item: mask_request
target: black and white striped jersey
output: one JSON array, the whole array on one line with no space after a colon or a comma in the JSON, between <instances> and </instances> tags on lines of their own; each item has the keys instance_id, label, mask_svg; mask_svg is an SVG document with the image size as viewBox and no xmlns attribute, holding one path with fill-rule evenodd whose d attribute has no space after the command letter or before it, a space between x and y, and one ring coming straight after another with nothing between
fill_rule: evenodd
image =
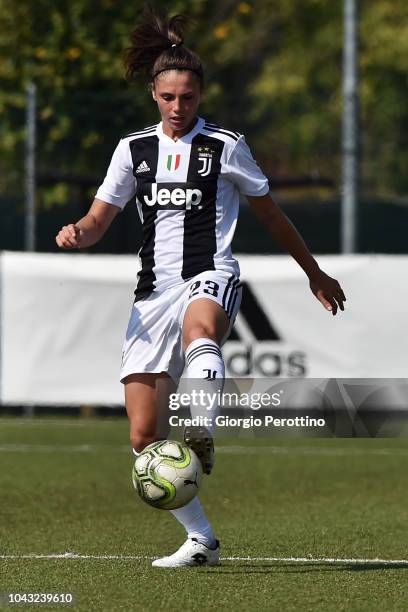
<instances>
[{"instance_id":1,"label":"black and white striped jersey","mask_svg":"<svg viewBox=\"0 0 408 612\"><path fill-rule=\"evenodd\" d=\"M160 291L189 279L204 271L216 269L239 276L239 267L231 252L231 244L237 221L239 205L239 195L264 196L269 189L267 180L253 158L243 136L199 118L192 131L175 142L163 132L162 123L124 137L119 143L114 153L104 181L96 193L97 198L122 209L135 194L139 213L143 226L143 242L139 253L141 264L135 299L141 299L156 290Z\"/></svg>"}]
</instances>

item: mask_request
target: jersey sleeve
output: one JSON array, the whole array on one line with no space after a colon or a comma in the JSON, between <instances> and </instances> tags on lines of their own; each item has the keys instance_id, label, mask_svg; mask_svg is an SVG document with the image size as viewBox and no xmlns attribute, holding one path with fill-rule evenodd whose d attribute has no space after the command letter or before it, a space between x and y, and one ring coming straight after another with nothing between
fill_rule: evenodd
<instances>
[{"instance_id":1,"label":"jersey sleeve","mask_svg":"<svg viewBox=\"0 0 408 612\"><path fill-rule=\"evenodd\" d=\"M269 192L269 187L268 180L259 167L253 157L244 137L240 136L229 156L225 165L222 169L222 174L237 186L241 194L252 196L263 196Z\"/></svg>"},{"instance_id":2,"label":"jersey sleeve","mask_svg":"<svg viewBox=\"0 0 408 612\"><path fill-rule=\"evenodd\" d=\"M121 140L116 148L114 152L104 180L97 192L95 197L103 201L123 209L126 204L136 193L136 181L132 169L132 163L129 145L126 140Z\"/></svg>"}]
</instances>

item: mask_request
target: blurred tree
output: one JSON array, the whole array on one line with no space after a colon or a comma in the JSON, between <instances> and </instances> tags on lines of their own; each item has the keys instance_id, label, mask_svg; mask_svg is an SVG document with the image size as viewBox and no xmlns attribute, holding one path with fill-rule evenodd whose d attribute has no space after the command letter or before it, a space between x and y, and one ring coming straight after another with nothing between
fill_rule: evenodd
<instances>
[{"instance_id":1,"label":"blurred tree","mask_svg":"<svg viewBox=\"0 0 408 612\"><path fill-rule=\"evenodd\" d=\"M255 0L244 2L225 0L174 0L170 11L189 13L196 23L185 41L201 55L206 66L207 84L202 113L246 134L261 163L271 175L316 174L339 176L341 103L342 3L328 0ZM43 0L15 2L0 0L0 191L20 188L23 168L25 85L32 78L38 86L39 172L102 176L116 142L121 135L157 121L157 111L143 82L130 87L123 79L122 54L143 4L142 0ZM408 119L408 107L406 103L408 34L407 6L405 0L377 0L363 5L361 19L361 56L364 175L367 188L386 194L405 191L407 179L405 150ZM45 192L45 202L65 202L68 196L66 185L61 183ZM155 5L167 9L169 2L158 0Z\"/></svg>"}]
</instances>

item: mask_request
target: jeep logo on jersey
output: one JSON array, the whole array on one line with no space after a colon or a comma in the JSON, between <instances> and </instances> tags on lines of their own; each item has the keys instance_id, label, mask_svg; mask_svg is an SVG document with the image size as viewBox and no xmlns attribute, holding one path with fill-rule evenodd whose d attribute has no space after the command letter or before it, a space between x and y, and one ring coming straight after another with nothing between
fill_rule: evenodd
<instances>
[{"instance_id":1,"label":"jeep logo on jersey","mask_svg":"<svg viewBox=\"0 0 408 612\"><path fill-rule=\"evenodd\" d=\"M161 187L156 183L151 183L151 196L145 195L141 196L143 201L147 206L152 206L157 205L170 208L181 208L189 210L194 206L201 208L200 204L202 200L203 192L199 189L194 189L178 187L177 186Z\"/></svg>"}]
</instances>

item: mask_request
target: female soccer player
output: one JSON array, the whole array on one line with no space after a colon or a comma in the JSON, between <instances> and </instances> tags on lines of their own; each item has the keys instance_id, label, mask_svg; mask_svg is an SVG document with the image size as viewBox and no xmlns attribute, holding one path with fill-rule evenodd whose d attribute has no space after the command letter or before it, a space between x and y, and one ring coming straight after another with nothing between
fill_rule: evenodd
<instances>
[{"instance_id":1,"label":"female soccer player","mask_svg":"<svg viewBox=\"0 0 408 612\"><path fill-rule=\"evenodd\" d=\"M311 290L325 308L335 315L338 307L343 310L344 294L338 282L322 272L293 226L269 195L268 181L254 160L243 136L197 116L203 87L203 68L198 56L183 45L184 17L160 18L150 10L144 13L144 21L132 34L125 62L129 80L142 70L148 77L152 95L161 116L161 122L128 135L121 139L114 153L104 181L98 190L88 213L76 223L64 226L57 235L56 242L62 249L85 248L96 243L105 233L115 217L134 195L143 227L143 242L139 253L141 264L133 307L123 347L121 374L130 426L130 438L135 454L166 435L158 426L159 387L163 380L178 381L185 367L187 378L210 381L222 391L224 376L224 365L220 347L228 336L240 303L239 267L231 252L231 244L237 220L240 193L244 194L272 235L285 250L292 255L308 276ZM187 540L176 553L153 562L153 566L166 567L216 565L219 561L219 544L196 496L188 505L171 512L186 529ZM215 408L208 411L209 428L185 431L185 440L198 454L206 473L210 473L213 462L212 424Z\"/></svg>"}]
</instances>

